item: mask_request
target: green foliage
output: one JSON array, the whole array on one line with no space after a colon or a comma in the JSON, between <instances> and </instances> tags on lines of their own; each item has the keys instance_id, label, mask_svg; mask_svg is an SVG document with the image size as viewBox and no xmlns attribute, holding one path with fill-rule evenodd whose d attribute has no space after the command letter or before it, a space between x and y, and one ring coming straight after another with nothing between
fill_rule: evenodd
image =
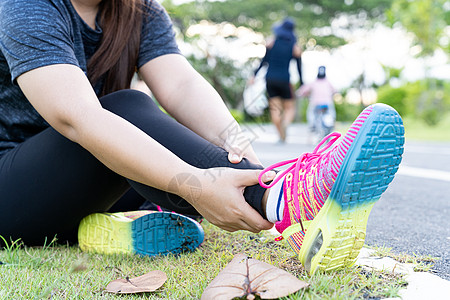
<instances>
[{"instance_id":1,"label":"green foliage","mask_svg":"<svg viewBox=\"0 0 450 300\"><path fill-rule=\"evenodd\" d=\"M421 93L418 99L417 110L417 115L423 119L428 125L433 126L437 125L443 118L445 114L445 112L449 110L450 106L450 98L448 94L445 96L444 89L432 89L430 90L426 90ZM447 86L447 92L449 89L449 83Z\"/></svg>"},{"instance_id":2,"label":"green foliage","mask_svg":"<svg viewBox=\"0 0 450 300\"><path fill-rule=\"evenodd\" d=\"M304 99L300 99L298 104L297 105L297 121L305 123L307 122L307 111L309 103L309 100L306 98L302 98Z\"/></svg>"},{"instance_id":3,"label":"green foliage","mask_svg":"<svg viewBox=\"0 0 450 300\"><path fill-rule=\"evenodd\" d=\"M382 86L378 91L378 98L377 102L387 104L393 107L401 116L406 115L406 105L405 100L407 92L404 87L398 88L393 88L389 86Z\"/></svg>"},{"instance_id":4,"label":"green foliage","mask_svg":"<svg viewBox=\"0 0 450 300\"><path fill-rule=\"evenodd\" d=\"M201 58L197 58L193 56L188 56L187 58L195 69L211 84L224 100L230 108L236 108L240 103L244 89L246 80L242 75L242 69L234 67L234 63L231 59L224 57L212 57L210 56Z\"/></svg>"},{"instance_id":5,"label":"green foliage","mask_svg":"<svg viewBox=\"0 0 450 300\"><path fill-rule=\"evenodd\" d=\"M311 33L313 28L330 28L331 23L334 18L341 15L358 15L358 21L378 18L383 15L385 10L390 7L392 0L355 0L348 4L343 1L323 0L306 0L302 1L286 0L238 0L216 1L194 1L179 5L173 5L172 0L164 0L163 4L169 12L177 25L183 32L191 25L203 20L208 20L215 23L229 22L237 26L244 26L267 35L271 33L272 25L287 16L294 18L297 25L297 33L303 37L311 37L322 42L319 45L331 48L343 44L344 40L330 32L324 35Z\"/></svg>"},{"instance_id":6,"label":"green foliage","mask_svg":"<svg viewBox=\"0 0 450 300\"><path fill-rule=\"evenodd\" d=\"M447 0L417 0L413 1L407 0L394 0L391 8L387 13L388 21L392 26L399 22L409 31L414 33L416 39L415 41L421 48L419 55L424 56L432 55L437 48L442 48L448 52L450 50L449 46L448 37L445 29L450 18L450 11L443 8Z\"/></svg>"},{"instance_id":7,"label":"green foliage","mask_svg":"<svg viewBox=\"0 0 450 300\"><path fill-rule=\"evenodd\" d=\"M400 78L402 72L404 68L397 68L384 65L383 64L383 68L386 74L386 77L388 80L394 78Z\"/></svg>"},{"instance_id":8,"label":"green foliage","mask_svg":"<svg viewBox=\"0 0 450 300\"><path fill-rule=\"evenodd\" d=\"M418 98L419 100L421 94L427 89L426 81L418 81L414 82L410 82L406 83L403 87L406 93L405 99L404 99L406 110L405 115L410 116L419 117L416 113L417 108L418 104Z\"/></svg>"},{"instance_id":9,"label":"green foliage","mask_svg":"<svg viewBox=\"0 0 450 300\"><path fill-rule=\"evenodd\" d=\"M261 116L257 116L257 117L249 115L244 110L244 121L248 123L270 123L271 121L269 108L266 108L262 114Z\"/></svg>"},{"instance_id":10,"label":"green foliage","mask_svg":"<svg viewBox=\"0 0 450 300\"><path fill-rule=\"evenodd\" d=\"M445 115L450 109L450 83L445 81L432 79L422 81L418 81L411 83L407 83L401 87L395 88L388 85L379 88L378 93L378 98L377 102L381 103L385 103L393 107L403 116L409 116L423 120L427 124L431 126L435 126L443 119Z\"/></svg>"},{"instance_id":11,"label":"green foliage","mask_svg":"<svg viewBox=\"0 0 450 300\"><path fill-rule=\"evenodd\" d=\"M16 240L11 240L10 243L2 236L0 234L0 245L4 247L3 248L5 254L6 262L10 264L18 264L19 262L19 258L18 253L20 248L22 247L23 243L20 239Z\"/></svg>"},{"instance_id":12,"label":"green foliage","mask_svg":"<svg viewBox=\"0 0 450 300\"><path fill-rule=\"evenodd\" d=\"M168 12L182 39L192 45L203 37L189 37L186 33L190 26L205 20L214 24L231 23L237 27L241 26L249 28L266 36L272 34L273 24L288 16L294 19L296 23L296 32L299 37L300 46L309 50L331 49L336 48L346 43L341 34L337 35L331 25L332 21L341 17L346 20L347 25L342 25L341 29L348 30L364 27L370 28L373 20L378 20L383 17L385 10L390 7L393 0L353 0L349 1L317 0L296 1L292 0L238 0L216 1L197 0L174 6L172 0L164 0L162 3ZM202 40L202 49L196 49L196 54L187 58L191 63L215 88L230 108L240 107L247 74L254 68L252 60L242 65L224 56L219 57L216 51L208 51L214 49L214 42ZM225 39L234 39L231 35Z\"/></svg>"},{"instance_id":13,"label":"green foliage","mask_svg":"<svg viewBox=\"0 0 450 300\"><path fill-rule=\"evenodd\" d=\"M230 109L230 112L234 118L238 123L242 123L245 119L245 117L244 112L236 109Z\"/></svg>"},{"instance_id":14,"label":"green foliage","mask_svg":"<svg viewBox=\"0 0 450 300\"><path fill-rule=\"evenodd\" d=\"M353 122L362 110L363 109L360 104L351 104L345 101L341 102L343 103L335 103L336 115L336 120L340 122Z\"/></svg>"}]
</instances>

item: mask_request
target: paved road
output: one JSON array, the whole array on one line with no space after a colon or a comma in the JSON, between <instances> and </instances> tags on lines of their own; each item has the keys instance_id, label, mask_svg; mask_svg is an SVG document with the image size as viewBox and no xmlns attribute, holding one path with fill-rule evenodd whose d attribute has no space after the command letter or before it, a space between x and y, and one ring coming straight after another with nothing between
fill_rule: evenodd
<instances>
[{"instance_id":1,"label":"paved road","mask_svg":"<svg viewBox=\"0 0 450 300\"><path fill-rule=\"evenodd\" d=\"M396 177L382 197L375 205L369 218L367 231L366 244L373 245L391 247L394 252L427 255L440 258L433 268L442 279L450 280L450 143L407 142L405 148L402 164ZM272 126L268 125L261 126L256 125L244 127L253 142L254 147L264 165L268 165L283 160L297 157L305 151L312 151L314 145L307 144L305 126L297 124L289 128L287 144L277 144L277 136Z\"/></svg>"}]
</instances>

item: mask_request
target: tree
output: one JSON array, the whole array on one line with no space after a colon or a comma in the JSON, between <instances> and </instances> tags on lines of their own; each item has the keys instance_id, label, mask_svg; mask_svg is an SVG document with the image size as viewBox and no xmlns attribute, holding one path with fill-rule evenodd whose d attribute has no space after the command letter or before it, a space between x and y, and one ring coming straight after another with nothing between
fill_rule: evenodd
<instances>
[{"instance_id":1,"label":"tree","mask_svg":"<svg viewBox=\"0 0 450 300\"><path fill-rule=\"evenodd\" d=\"M420 46L421 50L418 54L425 57L433 55L436 49L443 49L447 54L450 50L448 36L448 32L446 32L446 26L448 26L450 19L450 8L447 0L394 0L391 7L387 13L389 22L393 27L399 23L406 29L414 34L416 45ZM445 4L448 7L445 9Z\"/></svg>"},{"instance_id":2,"label":"tree","mask_svg":"<svg viewBox=\"0 0 450 300\"><path fill-rule=\"evenodd\" d=\"M447 54L447 60L450 47L448 34L450 17L450 5L448 0L394 0L391 9L387 12L388 20L393 27L400 24L407 30L415 35L414 43L420 48L417 55L421 57L428 58L434 55L436 50L440 49ZM426 88L421 92L416 101L416 114L423 119L430 125L436 125L442 118L449 107L449 105L444 98L445 86L436 79L430 77L430 69L427 64L425 67L425 82Z\"/></svg>"},{"instance_id":3,"label":"tree","mask_svg":"<svg viewBox=\"0 0 450 300\"><path fill-rule=\"evenodd\" d=\"M206 20L216 23L228 22L238 26L244 26L266 35L270 34L273 23L281 20L288 15L297 22L297 34L302 37L311 37L317 41L316 45L333 48L345 43L344 39L334 32L332 26L333 19L344 16L348 19L344 25L347 29L353 26L361 26L365 24L369 24L371 20L383 18L385 10L391 6L392 0L347 0L343 1L327 0L305 0L301 1L289 0L241 0L211 1L199 0L176 6L171 0L162 1L182 33L191 25Z\"/></svg>"},{"instance_id":4,"label":"tree","mask_svg":"<svg viewBox=\"0 0 450 300\"><path fill-rule=\"evenodd\" d=\"M230 107L237 107L248 75L254 67L252 59L243 64L234 62L223 55L217 54L214 42L202 40L202 36L192 36L187 34L191 26L206 21L210 24L232 24L235 28L244 27L266 36L271 34L272 25L287 16L292 17L296 22L296 32L299 37L299 43L305 50L322 49L333 49L345 44L345 33L355 28L370 27L373 21L383 20L385 10L390 7L392 0L347 0L343 1L327 0L305 0L301 1L289 0L238 0L212 1L198 0L175 6L171 0L166 0L162 3L169 13L183 40L198 46L200 55L187 55L190 61L215 88ZM223 38L231 41L237 39L236 35L232 34ZM255 56L253 60L259 58ZM226 77L231 75L231 79Z\"/></svg>"}]
</instances>

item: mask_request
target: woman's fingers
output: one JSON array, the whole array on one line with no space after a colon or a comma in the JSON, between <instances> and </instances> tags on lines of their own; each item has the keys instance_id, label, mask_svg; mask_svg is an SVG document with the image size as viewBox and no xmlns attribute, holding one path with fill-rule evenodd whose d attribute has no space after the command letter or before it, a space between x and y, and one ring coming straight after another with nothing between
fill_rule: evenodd
<instances>
[{"instance_id":1,"label":"woman's fingers","mask_svg":"<svg viewBox=\"0 0 450 300\"><path fill-rule=\"evenodd\" d=\"M227 150L229 151L228 155L228 158L230 162L235 164L241 162L241 161L243 157L243 153L242 149L238 146L237 145L233 145L229 147L231 148Z\"/></svg>"},{"instance_id":2,"label":"woman's fingers","mask_svg":"<svg viewBox=\"0 0 450 300\"><path fill-rule=\"evenodd\" d=\"M236 178L241 186L251 186L259 183L258 177L263 170L239 170L239 173ZM272 180L276 177L276 172L271 170L263 174L262 179L263 182L268 182Z\"/></svg>"},{"instance_id":3,"label":"woman's fingers","mask_svg":"<svg viewBox=\"0 0 450 300\"><path fill-rule=\"evenodd\" d=\"M241 219L236 222L232 225L226 224L228 225L222 224L214 224L221 228L227 231L232 232L239 230L246 230L254 233L258 233L263 230L268 230L272 228L273 224L263 219L258 213L257 216L254 216L255 219L252 218L252 216L246 216L246 218L245 219Z\"/></svg>"},{"instance_id":4,"label":"woman's fingers","mask_svg":"<svg viewBox=\"0 0 450 300\"><path fill-rule=\"evenodd\" d=\"M205 189L200 200L195 202L194 206L205 218L213 224L227 231L245 230L257 233L263 230L267 230L273 227L273 224L266 220L252 207L244 200L243 192L246 187L258 184L258 177L263 170L245 170L226 168L221 170L222 174L212 183L206 177L204 189ZM271 180L277 175L272 170L263 174L262 180L266 182Z\"/></svg>"}]
</instances>

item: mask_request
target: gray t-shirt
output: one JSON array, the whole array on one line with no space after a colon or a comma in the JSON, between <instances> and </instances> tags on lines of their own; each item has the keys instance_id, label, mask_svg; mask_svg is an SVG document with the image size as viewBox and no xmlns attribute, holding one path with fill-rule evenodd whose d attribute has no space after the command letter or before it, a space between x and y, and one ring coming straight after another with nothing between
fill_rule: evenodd
<instances>
[{"instance_id":1,"label":"gray t-shirt","mask_svg":"<svg viewBox=\"0 0 450 300\"><path fill-rule=\"evenodd\" d=\"M22 74L33 69L54 64L70 64L78 66L86 73L86 63L98 47L102 34L102 30L98 24L95 30L89 27L79 16L69 0L0 0L0 156L13 147L45 129L50 125L40 116L23 94L16 82L16 78ZM141 30L141 41L137 67L139 68L152 59L165 54L180 53L175 40L175 36L170 19L163 7L155 0L144 0L147 4L144 12L143 23ZM102 83L93 89L99 94Z\"/></svg>"}]
</instances>

